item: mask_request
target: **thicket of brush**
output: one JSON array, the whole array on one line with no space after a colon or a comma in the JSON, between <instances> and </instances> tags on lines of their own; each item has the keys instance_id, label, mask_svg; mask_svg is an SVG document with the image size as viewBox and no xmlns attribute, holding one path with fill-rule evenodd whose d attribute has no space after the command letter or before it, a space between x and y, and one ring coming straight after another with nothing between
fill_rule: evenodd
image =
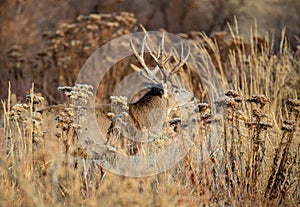
<instances>
[{"instance_id":1,"label":"thicket of brush","mask_svg":"<svg viewBox=\"0 0 300 207\"><path fill-rule=\"evenodd\" d=\"M49 106L47 102L55 103L63 99L56 90L48 91L48 84L54 84L54 88L64 85L73 85L82 63L95 48L113 38L136 30L134 17L127 13L116 15L93 15L79 17L76 23L65 26L54 34L46 34L48 50L37 54L35 61L23 60L19 50L14 47L8 54L12 61L7 62L9 68L16 76L22 74L23 67L28 69L33 64L36 68L33 77L43 77L41 82L36 78L37 85L32 87L28 95L22 103L16 103L14 96L9 89L7 99L2 102L3 112L3 125L0 129L0 200L2 206L161 206L279 206L298 206L300 202L300 134L299 130L300 116L299 83L300 63L299 58L300 50L290 51L283 32L280 51L275 53L272 40L255 36L255 31L247 44L239 35L237 24L231 31L230 39L225 33L216 33L212 38L200 33L180 34L185 38L193 40L208 56L219 72L225 92L217 104L220 114L212 114L209 107L204 103L200 109L199 133L194 146L181 162L171 169L161 174L144 178L129 178L115 175L103 169L93 161L86 159L86 154L79 144L75 130L73 108L68 102L63 105ZM99 90L105 92L99 94L101 100L108 99L111 92L118 83L130 70L129 66L130 58L117 64L106 77ZM201 101L206 100L208 88L204 88L188 69L181 74L184 80L192 86L197 97ZM218 133L217 151L204 160L203 143L211 141L212 125ZM80 95L83 89L72 87L73 95ZM112 76L114 81L109 86L105 84ZM42 92L45 98L38 94L34 90Z\"/></svg>"}]
</instances>

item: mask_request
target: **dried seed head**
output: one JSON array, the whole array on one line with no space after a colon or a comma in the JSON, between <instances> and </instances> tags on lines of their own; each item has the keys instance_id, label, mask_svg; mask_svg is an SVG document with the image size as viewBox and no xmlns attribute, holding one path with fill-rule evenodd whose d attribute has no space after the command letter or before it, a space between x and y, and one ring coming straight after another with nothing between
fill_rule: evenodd
<instances>
[{"instance_id":1,"label":"dried seed head","mask_svg":"<svg viewBox=\"0 0 300 207\"><path fill-rule=\"evenodd\" d=\"M63 91L67 97L69 97L73 100L79 101L78 102L79 104L81 100L82 103L86 103L90 95L91 97L93 94L92 90L93 88L92 86L85 84L77 84L73 87L68 86L58 87L58 90Z\"/></svg>"},{"instance_id":2,"label":"dried seed head","mask_svg":"<svg viewBox=\"0 0 300 207\"><path fill-rule=\"evenodd\" d=\"M288 132L295 131L295 129L294 125L283 125L281 128L281 130L286 131L290 131Z\"/></svg>"},{"instance_id":3,"label":"dried seed head","mask_svg":"<svg viewBox=\"0 0 300 207\"><path fill-rule=\"evenodd\" d=\"M58 87L57 89L63 92L71 92L73 88L74 87L68 86L61 86L63 87Z\"/></svg>"},{"instance_id":4,"label":"dried seed head","mask_svg":"<svg viewBox=\"0 0 300 207\"><path fill-rule=\"evenodd\" d=\"M282 123L289 125L291 125L295 124L295 120L286 120Z\"/></svg>"},{"instance_id":5,"label":"dried seed head","mask_svg":"<svg viewBox=\"0 0 300 207\"><path fill-rule=\"evenodd\" d=\"M12 107L11 111L14 111L18 113L19 114L28 110L29 109L29 105L25 104L16 104Z\"/></svg>"},{"instance_id":6,"label":"dried seed head","mask_svg":"<svg viewBox=\"0 0 300 207\"><path fill-rule=\"evenodd\" d=\"M255 126L256 128L257 124L261 129L266 130L269 128L272 128L273 127L272 123L268 122L258 122L260 123L255 122L251 122L247 121L249 122L245 122L245 124L247 127L251 127Z\"/></svg>"},{"instance_id":7,"label":"dried seed head","mask_svg":"<svg viewBox=\"0 0 300 207\"><path fill-rule=\"evenodd\" d=\"M236 108L237 110L239 106L238 103L232 98L228 98L230 99L226 99L226 106L236 110Z\"/></svg>"},{"instance_id":8,"label":"dried seed head","mask_svg":"<svg viewBox=\"0 0 300 207\"><path fill-rule=\"evenodd\" d=\"M100 30L98 29L100 28L96 25L94 24L90 24L86 26L87 29L93 32Z\"/></svg>"},{"instance_id":9,"label":"dried seed head","mask_svg":"<svg viewBox=\"0 0 300 207\"><path fill-rule=\"evenodd\" d=\"M281 126L281 130L285 131L289 131L290 132L295 131L296 125L296 124L295 120L285 120L283 123L282 128Z\"/></svg>"},{"instance_id":10,"label":"dried seed head","mask_svg":"<svg viewBox=\"0 0 300 207\"><path fill-rule=\"evenodd\" d=\"M259 125L262 129L267 130L268 128L272 128L273 126L271 123L267 122L260 122Z\"/></svg>"},{"instance_id":11,"label":"dried seed head","mask_svg":"<svg viewBox=\"0 0 300 207\"><path fill-rule=\"evenodd\" d=\"M90 20L94 20L98 21L101 20L101 15L97 14L90 14L89 17Z\"/></svg>"},{"instance_id":12,"label":"dried seed head","mask_svg":"<svg viewBox=\"0 0 300 207\"><path fill-rule=\"evenodd\" d=\"M235 110L239 108L239 104L232 98L225 97L225 98L223 97L222 99L215 101L217 107L223 107L225 106L231 108Z\"/></svg>"},{"instance_id":13,"label":"dried seed head","mask_svg":"<svg viewBox=\"0 0 300 207\"><path fill-rule=\"evenodd\" d=\"M218 114L211 116L207 119L205 121L206 124L215 123L220 123L222 120L223 119L221 114Z\"/></svg>"},{"instance_id":14,"label":"dried seed head","mask_svg":"<svg viewBox=\"0 0 300 207\"><path fill-rule=\"evenodd\" d=\"M34 120L39 121L37 122L42 122L42 114L39 112L34 112L33 116Z\"/></svg>"},{"instance_id":15,"label":"dried seed head","mask_svg":"<svg viewBox=\"0 0 300 207\"><path fill-rule=\"evenodd\" d=\"M63 24L62 27L64 30L72 30L78 27L77 26L77 25L73 23L74 24Z\"/></svg>"},{"instance_id":16,"label":"dried seed head","mask_svg":"<svg viewBox=\"0 0 300 207\"><path fill-rule=\"evenodd\" d=\"M79 15L77 18L78 23L79 22L86 21L88 20L88 17L83 15Z\"/></svg>"},{"instance_id":17,"label":"dried seed head","mask_svg":"<svg viewBox=\"0 0 300 207\"><path fill-rule=\"evenodd\" d=\"M242 98L240 97L235 97L234 100L235 102L240 103L242 102Z\"/></svg>"},{"instance_id":18,"label":"dried seed head","mask_svg":"<svg viewBox=\"0 0 300 207\"><path fill-rule=\"evenodd\" d=\"M240 96L239 93L233 90L229 90L224 94L227 96L231 98L235 98Z\"/></svg>"},{"instance_id":19,"label":"dried seed head","mask_svg":"<svg viewBox=\"0 0 300 207\"><path fill-rule=\"evenodd\" d=\"M288 99L286 102L287 105L294 107L300 106L300 100L298 99Z\"/></svg>"},{"instance_id":20,"label":"dried seed head","mask_svg":"<svg viewBox=\"0 0 300 207\"><path fill-rule=\"evenodd\" d=\"M196 111L200 113L204 113L208 110L206 109L209 109L210 105L206 103L199 103L198 106L198 111Z\"/></svg>"},{"instance_id":21,"label":"dried seed head","mask_svg":"<svg viewBox=\"0 0 300 207\"><path fill-rule=\"evenodd\" d=\"M253 109L252 113L252 117L253 116L259 119L260 119L264 117L265 117L269 116L260 109Z\"/></svg>"},{"instance_id":22,"label":"dried seed head","mask_svg":"<svg viewBox=\"0 0 300 207\"><path fill-rule=\"evenodd\" d=\"M211 118L211 114L209 113L207 113L202 115L201 114L200 119L205 121Z\"/></svg>"},{"instance_id":23,"label":"dried seed head","mask_svg":"<svg viewBox=\"0 0 300 207\"><path fill-rule=\"evenodd\" d=\"M18 58L22 57L22 55L21 48L19 46L15 45L14 46L10 48L7 52L8 57L11 58Z\"/></svg>"},{"instance_id":24,"label":"dried seed head","mask_svg":"<svg viewBox=\"0 0 300 207\"><path fill-rule=\"evenodd\" d=\"M125 111L127 113L129 109L127 97L123 96L112 96L110 97L111 101L111 107L112 113L116 116L123 114L123 116Z\"/></svg>"},{"instance_id":25,"label":"dried seed head","mask_svg":"<svg viewBox=\"0 0 300 207\"><path fill-rule=\"evenodd\" d=\"M299 114L300 112L300 100L298 99L288 99L286 102L288 108L290 112L295 112Z\"/></svg>"},{"instance_id":26,"label":"dried seed head","mask_svg":"<svg viewBox=\"0 0 300 207\"><path fill-rule=\"evenodd\" d=\"M29 94L27 95L26 96L26 100L27 102L31 102L32 99L33 103L34 104L40 104L44 102L44 98L40 95L42 94Z\"/></svg>"},{"instance_id":27,"label":"dried seed head","mask_svg":"<svg viewBox=\"0 0 300 207\"><path fill-rule=\"evenodd\" d=\"M58 29L55 33L55 37L58 38L63 38L65 36L63 31L59 30Z\"/></svg>"},{"instance_id":28,"label":"dried seed head","mask_svg":"<svg viewBox=\"0 0 300 207\"><path fill-rule=\"evenodd\" d=\"M262 107L268 103L270 102L270 100L267 96L263 95L252 95L252 97L246 100L249 102L253 103L260 104L261 108Z\"/></svg>"}]
</instances>

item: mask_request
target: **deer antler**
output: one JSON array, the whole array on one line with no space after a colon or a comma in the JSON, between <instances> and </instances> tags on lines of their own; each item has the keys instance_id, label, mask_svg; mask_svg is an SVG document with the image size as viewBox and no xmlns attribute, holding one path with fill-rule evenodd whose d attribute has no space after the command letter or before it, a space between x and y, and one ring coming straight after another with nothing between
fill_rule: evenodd
<instances>
[{"instance_id":1,"label":"deer antler","mask_svg":"<svg viewBox=\"0 0 300 207\"><path fill-rule=\"evenodd\" d=\"M144 69L141 69L136 66L132 64L131 65L132 68L138 72L144 77L154 83L158 84L161 82L156 79L156 74L159 70L159 66L157 66L153 69L151 70L146 64L144 58L144 54L145 44L150 52L152 50L149 50L149 46L147 45L146 41L148 34L149 33L146 33L143 39L142 45L140 53L139 54L134 46L132 39L130 39L130 45L132 49L135 56L143 68Z\"/></svg>"},{"instance_id":2,"label":"deer antler","mask_svg":"<svg viewBox=\"0 0 300 207\"><path fill-rule=\"evenodd\" d=\"M181 54L180 58L178 62L173 68L170 73L171 76L178 72L183 65L185 64L189 57L190 53L190 47L188 44L188 51L185 57L184 58L183 51L183 42L181 42ZM176 50L175 53L177 53Z\"/></svg>"},{"instance_id":3,"label":"deer antler","mask_svg":"<svg viewBox=\"0 0 300 207\"><path fill-rule=\"evenodd\" d=\"M132 39L130 41L130 45L132 49L135 56L143 68L141 69L136 66L132 64L131 65L132 68L137 71L144 77L156 84L160 84L164 87L163 85L166 84L168 79L179 71L181 67L185 64L189 57L190 53L190 47L188 44L188 51L186 55L184 56L183 46L183 42L181 42L181 46L180 57L177 53L176 50L172 49L170 53L164 56L165 50L164 46L165 42L165 33L163 33L157 54L155 54L147 42L148 33L144 28L145 35L142 42L142 46L140 52L137 52L136 48L134 46ZM147 66L145 62L144 56L145 46L149 52L150 56L152 57L156 64L155 68L151 69ZM166 69L165 65L169 60L172 55L176 61L177 59L177 62L175 66L170 70ZM163 80L159 81L156 76L156 75L159 70ZM178 59L177 57L179 57L179 61Z\"/></svg>"}]
</instances>

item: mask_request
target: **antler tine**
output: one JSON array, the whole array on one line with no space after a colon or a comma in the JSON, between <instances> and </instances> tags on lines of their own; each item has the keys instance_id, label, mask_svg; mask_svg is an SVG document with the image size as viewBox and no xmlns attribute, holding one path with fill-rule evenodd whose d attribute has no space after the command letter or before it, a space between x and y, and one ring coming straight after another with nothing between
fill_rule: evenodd
<instances>
[{"instance_id":1,"label":"antler tine","mask_svg":"<svg viewBox=\"0 0 300 207\"><path fill-rule=\"evenodd\" d=\"M164 61L163 56L163 54L165 50L164 46L165 40L165 32L163 32L161 42L159 46L158 56L156 62L158 64L160 71L160 72L162 76L163 83L166 83L167 81L167 74L166 74L164 66L165 64L171 56L169 53L169 55Z\"/></svg>"},{"instance_id":2,"label":"antler tine","mask_svg":"<svg viewBox=\"0 0 300 207\"><path fill-rule=\"evenodd\" d=\"M147 70L149 69L144 60L144 48L146 39L148 34L146 34L143 39L142 45L140 53L140 55L137 51L133 44L133 40L131 39L130 38L130 43L131 49L132 49L135 56L144 69L148 69ZM137 67L133 68L138 71L139 72L140 71L142 70L139 69L137 70Z\"/></svg>"},{"instance_id":3,"label":"antler tine","mask_svg":"<svg viewBox=\"0 0 300 207\"><path fill-rule=\"evenodd\" d=\"M190 55L190 48L191 50L189 43L188 46L188 51L184 59L183 60L185 64L188 59ZM182 45L182 57L183 55L183 43Z\"/></svg>"},{"instance_id":4,"label":"antler tine","mask_svg":"<svg viewBox=\"0 0 300 207\"><path fill-rule=\"evenodd\" d=\"M183 42L181 42L181 53L180 60L178 62L171 71L170 74L171 75L173 75L179 71L181 67L185 64L189 57L190 53L190 45L188 45L188 51L185 57L183 57Z\"/></svg>"},{"instance_id":5,"label":"antler tine","mask_svg":"<svg viewBox=\"0 0 300 207\"><path fill-rule=\"evenodd\" d=\"M152 70L147 66L145 62L144 56L145 44L149 51L149 49L146 41L148 34L149 33L146 33L143 39L143 40L140 53L139 54L133 44L133 40L131 38L130 41L130 45L132 49L135 56L143 68L144 69L141 69L136 66L132 64L131 63L131 67L142 75L142 76L150 81L155 83L158 84L159 82L160 81L156 80L155 76L159 69L158 67L157 67Z\"/></svg>"},{"instance_id":6,"label":"antler tine","mask_svg":"<svg viewBox=\"0 0 300 207\"><path fill-rule=\"evenodd\" d=\"M165 50L164 47L165 37L165 33L163 33L161 40L161 42L158 49L157 55L155 55L153 51L150 46L149 46L147 42L145 44L151 56L154 60L157 65L161 68L162 68L167 61L168 61L171 56L170 53L164 60L163 55Z\"/></svg>"},{"instance_id":7,"label":"antler tine","mask_svg":"<svg viewBox=\"0 0 300 207\"><path fill-rule=\"evenodd\" d=\"M164 46L165 35L164 31L162 36L161 43L159 46L158 56L158 60L160 65L158 66L162 67L163 65L162 66L163 62L163 58Z\"/></svg>"},{"instance_id":8,"label":"antler tine","mask_svg":"<svg viewBox=\"0 0 300 207\"><path fill-rule=\"evenodd\" d=\"M168 60L169 60L172 55L172 53L170 53L164 60L164 55L163 57L165 50L164 46L165 42L165 32L163 32L160 44L158 49L157 56L152 52L152 50L148 44L146 42L146 47L147 47L151 56L154 60L156 64L157 64L156 69L160 71L162 78L162 83L164 84L167 82L168 72L166 71L164 66Z\"/></svg>"},{"instance_id":9,"label":"antler tine","mask_svg":"<svg viewBox=\"0 0 300 207\"><path fill-rule=\"evenodd\" d=\"M169 60L172 55L172 51L169 53L165 59L163 59L163 54L165 50L164 46L165 42L165 33L164 31L162 38L161 43L159 47L159 56L158 56L160 67L163 67Z\"/></svg>"},{"instance_id":10,"label":"antler tine","mask_svg":"<svg viewBox=\"0 0 300 207\"><path fill-rule=\"evenodd\" d=\"M147 43L148 42L144 41L147 48L152 58L156 61L157 59L153 53L151 48L150 47ZM140 26L145 34L148 35L148 34L147 30L143 27L144 26L140 24Z\"/></svg>"},{"instance_id":11,"label":"antler tine","mask_svg":"<svg viewBox=\"0 0 300 207\"><path fill-rule=\"evenodd\" d=\"M149 46L147 42L146 41L145 45L147 48L151 57L152 57L157 64L158 64L158 57L156 57L152 50L153 49Z\"/></svg>"}]
</instances>

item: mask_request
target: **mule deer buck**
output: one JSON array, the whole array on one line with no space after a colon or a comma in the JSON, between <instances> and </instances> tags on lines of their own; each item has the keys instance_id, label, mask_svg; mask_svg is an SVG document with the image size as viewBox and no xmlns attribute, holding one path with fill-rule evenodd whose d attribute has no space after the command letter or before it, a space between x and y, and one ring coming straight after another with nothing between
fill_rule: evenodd
<instances>
[{"instance_id":1,"label":"mule deer buck","mask_svg":"<svg viewBox=\"0 0 300 207\"><path fill-rule=\"evenodd\" d=\"M148 81L143 84L149 91L136 102L128 104L128 109L131 125L138 130L152 129L165 123L167 115L170 113L171 108L176 105L176 101L173 96L172 93L174 86L171 79L184 65L189 57L190 53L190 47L188 47L187 55L183 56L183 43L181 43L181 57L174 57L173 51L166 55L164 47L165 36L163 35L156 55L147 43L148 32L147 31L143 39L140 51L138 52L133 43L132 38L130 41L130 45L135 57L141 66L140 68L132 64L131 67L138 72L140 76ZM114 126L114 124L111 118L108 114L111 112L110 105L105 105L100 108L97 115L101 131L103 135L110 134ZM147 66L144 55L145 51L145 47L147 48L151 57L154 61L156 67L152 68ZM172 56L175 62L170 70L166 65Z\"/></svg>"}]
</instances>

